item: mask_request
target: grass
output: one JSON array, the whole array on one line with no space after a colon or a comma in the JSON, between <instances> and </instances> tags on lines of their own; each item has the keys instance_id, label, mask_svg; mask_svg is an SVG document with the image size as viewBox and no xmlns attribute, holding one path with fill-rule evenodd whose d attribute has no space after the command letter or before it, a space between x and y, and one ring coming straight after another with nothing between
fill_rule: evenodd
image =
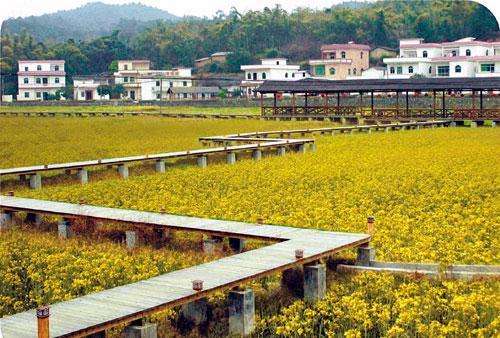
<instances>
[{"instance_id":1,"label":"grass","mask_svg":"<svg viewBox=\"0 0 500 338\"><path fill-rule=\"evenodd\" d=\"M138 105L124 106L104 105L81 106L77 105L73 106L58 105L52 106L14 106L0 106L0 112L17 112L21 113L28 112L65 112L74 113L79 112L83 113L90 112L107 112L111 113L124 112L155 112L170 113L199 114L201 113L210 115L213 114L234 115L238 114L255 115L260 115L260 107L212 107L190 106L162 106L162 107L155 105L148 106Z\"/></svg>"}]
</instances>

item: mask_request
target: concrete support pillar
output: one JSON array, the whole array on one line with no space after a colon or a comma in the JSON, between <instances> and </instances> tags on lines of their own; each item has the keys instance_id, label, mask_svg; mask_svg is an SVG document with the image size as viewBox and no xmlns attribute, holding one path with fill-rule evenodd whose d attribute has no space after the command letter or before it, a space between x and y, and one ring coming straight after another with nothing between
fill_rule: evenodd
<instances>
[{"instance_id":1,"label":"concrete support pillar","mask_svg":"<svg viewBox=\"0 0 500 338\"><path fill-rule=\"evenodd\" d=\"M384 130L385 133L387 133L391 130L390 129L389 127L385 127Z\"/></svg>"},{"instance_id":2,"label":"concrete support pillar","mask_svg":"<svg viewBox=\"0 0 500 338\"><path fill-rule=\"evenodd\" d=\"M211 238L207 238L203 239L202 248L203 252L206 254L212 254L222 249L222 245L223 239L222 237L214 236L209 237Z\"/></svg>"},{"instance_id":3,"label":"concrete support pillar","mask_svg":"<svg viewBox=\"0 0 500 338\"><path fill-rule=\"evenodd\" d=\"M137 247L139 241L138 240L138 235L136 231L127 231L125 232L126 238L126 243L127 249L132 250Z\"/></svg>"},{"instance_id":4,"label":"concrete support pillar","mask_svg":"<svg viewBox=\"0 0 500 338\"><path fill-rule=\"evenodd\" d=\"M233 152L228 152L227 155L227 163L230 164L235 164L236 162L236 154Z\"/></svg>"},{"instance_id":5,"label":"concrete support pillar","mask_svg":"<svg viewBox=\"0 0 500 338\"><path fill-rule=\"evenodd\" d=\"M127 338L157 338L157 324L151 323L145 323L141 325L130 325L124 328L124 337Z\"/></svg>"},{"instance_id":6,"label":"concrete support pillar","mask_svg":"<svg viewBox=\"0 0 500 338\"><path fill-rule=\"evenodd\" d=\"M375 250L374 248L369 246L364 246L366 247L358 247L357 250L357 254L356 265L365 266L370 266L370 262L374 261L375 259Z\"/></svg>"},{"instance_id":7,"label":"concrete support pillar","mask_svg":"<svg viewBox=\"0 0 500 338\"><path fill-rule=\"evenodd\" d=\"M207 166L207 156L200 156L198 157L197 158L197 165L202 168L206 168Z\"/></svg>"},{"instance_id":8,"label":"concrete support pillar","mask_svg":"<svg viewBox=\"0 0 500 338\"><path fill-rule=\"evenodd\" d=\"M129 175L129 169L127 164L119 164L118 167L118 171L120 175L123 179L127 179Z\"/></svg>"},{"instance_id":9,"label":"concrete support pillar","mask_svg":"<svg viewBox=\"0 0 500 338\"><path fill-rule=\"evenodd\" d=\"M58 223L58 237L61 239L67 239L72 237L73 235L71 228L71 222L70 220L66 218L62 218Z\"/></svg>"},{"instance_id":10,"label":"concrete support pillar","mask_svg":"<svg viewBox=\"0 0 500 338\"><path fill-rule=\"evenodd\" d=\"M228 240L229 240L229 245L232 250L239 253L240 252L242 252L245 246L245 239L235 238L230 237Z\"/></svg>"},{"instance_id":11,"label":"concrete support pillar","mask_svg":"<svg viewBox=\"0 0 500 338\"><path fill-rule=\"evenodd\" d=\"M346 125L347 122L345 117L340 117L340 121L341 125Z\"/></svg>"},{"instance_id":12,"label":"concrete support pillar","mask_svg":"<svg viewBox=\"0 0 500 338\"><path fill-rule=\"evenodd\" d=\"M26 217L26 221L27 223L31 223L37 226L39 226L41 223L41 216L40 214L32 213L27 213Z\"/></svg>"},{"instance_id":13,"label":"concrete support pillar","mask_svg":"<svg viewBox=\"0 0 500 338\"><path fill-rule=\"evenodd\" d=\"M310 265L304 266L304 300L310 302L314 302L324 298L326 291L326 264L317 264L315 265Z\"/></svg>"},{"instance_id":14,"label":"concrete support pillar","mask_svg":"<svg viewBox=\"0 0 500 338\"><path fill-rule=\"evenodd\" d=\"M449 127L456 127L457 125L455 121L451 121L453 122L450 122Z\"/></svg>"},{"instance_id":15,"label":"concrete support pillar","mask_svg":"<svg viewBox=\"0 0 500 338\"><path fill-rule=\"evenodd\" d=\"M277 155L280 156L284 156L286 153L286 148L283 146L279 147L277 149Z\"/></svg>"},{"instance_id":16,"label":"concrete support pillar","mask_svg":"<svg viewBox=\"0 0 500 338\"><path fill-rule=\"evenodd\" d=\"M41 187L42 182L41 181L41 176L39 173L35 173L30 175L30 188L33 189L40 189Z\"/></svg>"},{"instance_id":17,"label":"concrete support pillar","mask_svg":"<svg viewBox=\"0 0 500 338\"><path fill-rule=\"evenodd\" d=\"M367 134L371 134L372 133L372 129L371 128L367 128Z\"/></svg>"},{"instance_id":18,"label":"concrete support pillar","mask_svg":"<svg viewBox=\"0 0 500 338\"><path fill-rule=\"evenodd\" d=\"M252 159L257 161L261 159L262 157L262 151L260 149L256 149L252 151Z\"/></svg>"},{"instance_id":19,"label":"concrete support pillar","mask_svg":"<svg viewBox=\"0 0 500 338\"><path fill-rule=\"evenodd\" d=\"M363 125L365 121L363 118L358 117L357 120L357 124L359 125Z\"/></svg>"},{"instance_id":20,"label":"concrete support pillar","mask_svg":"<svg viewBox=\"0 0 500 338\"><path fill-rule=\"evenodd\" d=\"M11 227L13 224L14 223L13 218L14 212L5 210L0 212L0 230L5 230Z\"/></svg>"},{"instance_id":21,"label":"concrete support pillar","mask_svg":"<svg viewBox=\"0 0 500 338\"><path fill-rule=\"evenodd\" d=\"M181 310L181 315L187 320L195 325L199 325L207 321L208 305L206 298L202 298L195 301L182 305Z\"/></svg>"},{"instance_id":22,"label":"concrete support pillar","mask_svg":"<svg viewBox=\"0 0 500 338\"><path fill-rule=\"evenodd\" d=\"M83 168L79 169L78 169L77 173L78 179L79 179L81 184L87 184L88 182L88 173L87 169Z\"/></svg>"},{"instance_id":23,"label":"concrete support pillar","mask_svg":"<svg viewBox=\"0 0 500 338\"><path fill-rule=\"evenodd\" d=\"M311 152L315 152L316 150L316 145L313 141L313 143L310 143L310 150Z\"/></svg>"},{"instance_id":24,"label":"concrete support pillar","mask_svg":"<svg viewBox=\"0 0 500 338\"><path fill-rule=\"evenodd\" d=\"M229 336L247 336L253 333L255 325L255 300L252 288L240 291L230 291L228 296L229 304Z\"/></svg>"},{"instance_id":25,"label":"concrete support pillar","mask_svg":"<svg viewBox=\"0 0 500 338\"><path fill-rule=\"evenodd\" d=\"M306 152L305 144L299 144L297 149L298 153L302 153L302 154Z\"/></svg>"},{"instance_id":26,"label":"concrete support pillar","mask_svg":"<svg viewBox=\"0 0 500 338\"><path fill-rule=\"evenodd\" d=\"M155 162L155 171L160 173L164 173L166 169L166 167L165 160L161 159L160 159Z\"/></svg>"}]
</instances>

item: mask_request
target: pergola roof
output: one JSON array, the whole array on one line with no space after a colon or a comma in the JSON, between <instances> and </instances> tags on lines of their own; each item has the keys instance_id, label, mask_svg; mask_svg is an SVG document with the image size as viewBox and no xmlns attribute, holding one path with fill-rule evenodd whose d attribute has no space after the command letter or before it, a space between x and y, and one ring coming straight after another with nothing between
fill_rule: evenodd
<instances>
[{"instance_id":1,"label":"pergola roof","mask_svg":"<svg viewBox=\"0 0 500 338\"><path fill-rule=\"evenodd\" d=\"M395 92L416 91L469 90L500 90L500 77L482 77L477 78L424 78L402 79L374 79L352 80L331 80L310 78L294 81L277 81L267 80L255 90L260 93L274 93L278 92L297 93L318 93L359 92Z\"/></svg>"}]
</instances>

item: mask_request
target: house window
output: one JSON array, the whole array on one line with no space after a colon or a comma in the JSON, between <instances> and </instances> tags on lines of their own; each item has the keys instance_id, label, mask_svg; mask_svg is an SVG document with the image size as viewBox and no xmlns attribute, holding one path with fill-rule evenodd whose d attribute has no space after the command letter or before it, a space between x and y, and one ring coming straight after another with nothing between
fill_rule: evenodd
<instances>
[{"instance_id":1,"label":"house window","mask_svg":"<svg viewBox=\"0 0 500 338\"><path fill-rule=\"evenodd\" d=\"M460 65L456 65L455 68L455 72L457 73L461 73L461 66Z\"/></svg>"},{"instance_id":2,"label":"house window","mask_svg":"<svg viewBox=\"0 0 500 338\"><path fill-rule=\"evenodd\" d=\"M481 72L487 72L494 73L495 71L495 65L493 64L481 64Z\"/></svg>"},{"instance_id":3,"label":"house window","mask_svg":"<svg viewBox=\"0 0 500 338\"><path fill-rule=\"evenodd\" d=\"M59 71L59 65L55 65L54 69L55 71Z\"/></svg>"},{"instance_id":4,"label":"house window","mask_svg":"<svg viewBox=\"0 0 500 338\"><path fill-rule=\"evenodd\" d=\"M428 57L428 52L427 51L423 51L423 57L426 58Z\"/></svg>"},{"instance_id":5,"label":"house window","mask_svg":"<svg viewBox=\"0 0 500 338\"><path fill-rule=\"evenodd\" d=\"M80 95L82 98L85 97L85 93L86 92L82 91L81 90Z\"/></svg>"},{"instance_id":6,"label":"house window","mask_svg":"<svg viewBox=\"0 0 500 338\"><path fill-rule=\"evenodd\" d=\"M438 66L437 69L437 75L440 76L449 76L449 66Z\"/></svg>"},{"instance_id":7,"label":"house window","mask_svg":"<svg viewBox=\"0 0 500 338\"><path fill-rule=\"evenodd\" d=\"M336 57L336 52L334 52L330 54L330 59L335 59Z\"/></svg>"},{"instance_id":8,"label":"house window","mask_svg":"<svg viewBox=\"0 0 500 338\"><path fill-rule=\"evenodd\" d=\"M363 58L363 54L364 54L362 50L360 53L360 58L362 59Z\"/></svg>"},{"instance_id":9,"label":"house window","mask_svg":"<svg viewBox=\"0 0 500 338\"><path fill-rule=\"evenodd\" d=\"M393 74L395 73L395 68L394 67L390 67L390 73Z\"/></svg>"},{"instance_id":10,"label":"house window","mask_svg":"<svg viewBox=\"0 0 500 338\"><path fill-rule=\"evenodd\" d=\"M303 71L302 76L305 77L306 75L305 71L304 73Z\"/></svg>"},{"instance_id":11,"label":"house window","mask_svg":"<svg viewBox=\"0 0 500 338\"><path fill-rule=\"evenodd\" d=\"M42 69L41 65L37 65L37 70L39 71L43 70Z\"/></svg>"},{"instance_id":12,"label":"house window","mask_svg":"<svg viewBox=\"0 0 500 338\"><path fill-rule=\"evenodd\" d=\"M264 73L266 72L262 73L262 79L266 79L266 73Z\"/></svg>"},{"instance_id":13,"label":"house window","mask_svg":"<svg viewBox=\"0 0 500 338\"><path fill-rule=\"evenodd\" d=\"M48 78L42 78L42 83L44 84L48 84Z\"/></svg>"},{"instance_id":14,"label":"house window","mask_svg":"<svg viewBox=\"0 0 500 338\"><path fill-rule=\"evenodd\" d=\"M37 84L41 84L41 78L36 78L36 82Z\"/></svg>"},{"instance_id":15,"label":"house window","mask_svg":"<svg viewBox=\"0 0 500 338\"><path fill-rule=\"evenodd\" d=\"M156 81L156 87L159 87L160 85L160 81Z\"/></svg>"},{"instance_id":16,"label":"house window","mask_svg":"<svg viewBox=\"0 0 500 338\"><path fill-rule=\"evenodd\" d=\"M24 92L24 96L25 98L29 98L29 92Z\"/></svg>"},{"instance_id":17,"label":"house window","mask_svg":"<svg viewBox=\"0 0 500 338\"><path fill-rule=\"evenodd\" d=\"M24 78L23 80L24 84L28 84L29 83L29 79L28 78Z\"/></svg>"},{"instance_id":18,"label":"house window","mask_svg":"<svg viewBox=\"0 0 500 338\"><path fill-rule=\"evenodd\" d=\"M187 86L187 81L183 81L183 86L187 87L185 86Z\"/></svg>"},{"instance_id":19,"label":"house window","mask_svg":"<svg viewBox=\"0 0 500 338\"><path fill-rule=\"evenodd\" d=\"M295 73L292 73L292 78L296 77L295 76Z\"/></svg>"},{"instance_id":20,"label":"house window","mask_svg":"<svg viewBox=\"0 0 500 338\"><path fill-rule=\"evenodd\" d=\"M257 73L253 73L253 79L254 81L257 80Z\"/></svg>"},{"instance_id":21,"label":"house window","mask_svg":"<svg viewBox=\"0 0 500 338\"><path fill-rule=\"evenodd\" d=\"M37 98L41 98L41 92L36 92L36 96Z\"/></svg>"},{"instance_id":22,"label":"house window","mask_svg":"<svg viewBox=\"0 0 500 338\"><path fill-rule=\"evenodd\" d=\"M429 74L432 74L432 66L429 66L428 71Z\"/></svg>"},{"instance_id":23,"label":"house window","mask_svg":"<svg viewBox=\"0 0 500 338\"><path fill-rule=\"evenodd\" d=\"M402 66L397 66L396 72L398 73L396 74L402 74Z\"/></svg>"},{"instance_id":24,"label":"house window","mask_svg":"<svg viewBox=\"0 0 500 338\"><path fill-rule=\"evenodd\" d=\"M468 49L466 51L466 56L471 56L471 51L472 50Z\"/></svg>"},{"instance_id":25,"label":"house window","mask_svg":"<svg viewBox=\"0 0 500 338\"><path fill-rule=\"evenodd\" d=\"M276 61L276 65L279 65L279 61Z\"/></svg>"},{"instance_id":26,"label":"house window","mask_svg":"<svg viewBox=\"0 0 500 338\"><path fill-rule=\"evenodd\" d=\"M353 75L356 75L357 74L357 70L355 67L353 70Z\"/></svg>"},{"instance_id":27,"label":"house window","mask_svg":"<svg viewBox=\"0 0 500 338\"><path fill-rule=\"evenodd\" d=\"M169 82L169 87L173 87L173 82Z\"/></svg>"},{"instance_id":28,"label":"house window","mask_svg":"<svg viewBox=\"0 0 500 338\"><path fill-rule=\"evenodd\" d=\"M183 93L183 98L187 99L188 95L187 93Z\"/></svg>"},{"instance_id":29,"label":"house window","mask_svg":"<svg viewBox=\"0 0 500 338\"><path fill-rule=\"evenodd\" d=\"M285 78L288 78L288 73L285 73Z\"/></svg>"},{"instance_id":30,"label":"house window","mask_svg":"<svg viewBox=\"0 0 500 338\"><path fill-rule=\"evenodd\" d=\"M348 75L351 75L351 69L349 67L348 71Z\"/></svg>"},{"instance_id":31,"label":"house window","mask_svg":"<svg viewBox=\"0 0 500 338\"><path fill-rule=\"evenodd\" d=\"M134 77L130 77L130 82L135 82L135 78Z\"/></svg>"},{"instance_id":32,"label":"house window","mask_svg":"<svg viewBox=\"0 0 500 338\"><path fill-rule=\"evenodd\" d=\"M124 77L124 82L128 82L129 80L129 78L128 77Z\"/></svg>"},{"instance_id":33,"label":"house window","mask_svg":"<svg viewBox=\"0 0 500 338\"><path fill-rule=\"evenodd\" d=\"M161 96L158 92L158 94L156 94L156 98L159 99L161 98Z\"/></svg>"},{"instance_id":34,"label":"house window","mask_svg":"<svg viewBox=\"0 0 500 338\"><path fill-rule=\"evenodd\" d=\"M489 54L489 50L486 50L486 56L490 55Z\"/></svg>"},{"instance_id":35,"label":"house window","mask_svg":"<svg viewBox=\"0 0 500 338\"><path fill-rule=\"evenodd\" d=\"M26 65L24 68L24 71L28 71L28 67Z\"/></svg>"},{"instance_id":36,"label":"house window","mask_svg":"<svg viewBox=\"0 0 500 338\"><path fill-rule=\"evenodd\" d=\"M330 75L335 75L336 71L334 67L330 68L329 71Z\"/></svg>"},{"instance_id":37,"label":"house window","mask_svg":"<svg viewBox=\"0 0 500 338\"><path fill-rule=\"evenodd\" d=\"M57 77L54 79L56 84L60 83L59 82L59 78Z\"/></svg>"},{"instance_id":38,"label":"house window","mask_svg":"<svg viewBox=\"0 0 500 338\"><path fill-rule=\"evenodd\" d=\"M341 53L341 58L344 59L346 58L346 53L347 52L343 51Z\"/></svg>"},{"instance_id":39,"label":"house window","mask_svg":"<svg viewBox=\"0 0 500 338\"><path fill-rule=\"evenodd\" d=\"M452 56L454 57L457 56L457 53L454 49L452 52Z\"/></svg>"},{"instance_id":40,"label":"house window","mask_svg":"<svg viewBox=\"0 0 500 338\"><path fill-rule=\"evenodd\" d=\"M247 73L247 79L250 80L251 80L251 73Z\"/></svg>"},{"instance_id":41,"label":"house window","mask_svg":"<svg viewBox=\"0 0 500 338\"><path fill-rule=\"evenodd\" d=\"M124 70L128 70L128 66L126 63L124 66Z\"/></svg>"},{"instance_id":42,"label":"house window","mask_svg":"<svg viewBox=\"0 0 500 338\"><path fill-rule=\"evenodd\" d=\"M409 66L408 69L408 73L412 74L413 72L413 66Z\"/></svg>"}]
</instances>

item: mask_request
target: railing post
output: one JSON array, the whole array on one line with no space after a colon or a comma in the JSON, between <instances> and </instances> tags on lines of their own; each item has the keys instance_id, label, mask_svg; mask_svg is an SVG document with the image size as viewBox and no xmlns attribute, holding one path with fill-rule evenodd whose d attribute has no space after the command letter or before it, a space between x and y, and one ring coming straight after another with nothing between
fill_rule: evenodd
<instances>
[{"instance_id":1,"label":"railing post","mask_svg":"<svg viewBox=\"0 0 500 338\"><path fill-rule=\"evenodd\" d=\"M38 338L49 338L50 334L49 329L49 322L50 310L48 306L43 306L36 309L37 323L37 328Z\"/></svg>"}]
</instances>

